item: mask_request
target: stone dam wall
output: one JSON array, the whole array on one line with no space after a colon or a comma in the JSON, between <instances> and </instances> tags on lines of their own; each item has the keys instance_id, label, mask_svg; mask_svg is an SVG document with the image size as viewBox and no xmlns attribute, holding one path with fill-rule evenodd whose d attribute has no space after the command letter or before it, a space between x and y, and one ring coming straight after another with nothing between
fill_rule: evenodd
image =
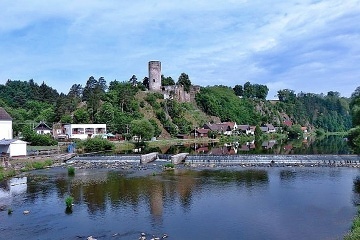
<instances>
[{"instance_id":1,"label":"stone dam wall","mask_svg":"<svg viewBox=\"0 0 360 240\"><path fill-rule=\"evenodd\" d=\"M188 164L206 164L204 163L218 164L294 164L306 165L313 164L332 165L341 164L360 165L360 155L249 155L190 155L187 153L183 153L172 155L153 153L140 155L90 155L76 156L69 160L68 163L75 161L107 162L118 162L116 161L125 162L133 162L145 164L157 160L170 161L175 164L185 163Z\"/></svg>"},{"instance_id":2,"label":"stone dam wall","mask_svg":"<svg viewBox=\"0 0 360 240\"><path fill-rule=\"evenodd\" d=\"M186 163L211 163L234 164L236 163L241 164L303 164L360 164L360 156L356 155L205 155L207 156L199 155L188 155L185 160Z\"/></svg>"}]
</instances>

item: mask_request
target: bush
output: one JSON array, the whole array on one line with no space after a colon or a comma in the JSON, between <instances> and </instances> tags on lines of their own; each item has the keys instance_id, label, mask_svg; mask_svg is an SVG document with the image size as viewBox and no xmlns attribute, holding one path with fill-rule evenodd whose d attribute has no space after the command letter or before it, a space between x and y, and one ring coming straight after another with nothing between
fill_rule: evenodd
<instances>
[{"instance_id":1,"label":"bush","mask_svg":"<svg viewBox=\"0 0 360 240\"><path fill-rule=\"evenodd\" d=\"M163 166L166 168L173 168L171 169L175 168L175 165L173 163L168 163Z\"/></svg>"},{"instance_id":2,"label":"bush","mask_svg":"<svg viewBox=\"0 0 360 240\"><path fill-rule=\"evenodd\" d=\"M114 149L115 147L114 143L113 143L108 140L101 137L97 137L93 138L90 138L84 141L79 142L78 147L80 148L84 148L84 151L87 152L93 152L106 151L110 151Z\"/></svg>"}]
</instances>

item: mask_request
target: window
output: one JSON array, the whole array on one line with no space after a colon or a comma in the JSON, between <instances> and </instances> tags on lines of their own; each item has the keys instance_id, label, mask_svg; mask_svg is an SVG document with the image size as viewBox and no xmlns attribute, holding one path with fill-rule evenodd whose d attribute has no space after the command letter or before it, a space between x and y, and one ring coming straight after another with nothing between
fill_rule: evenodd
<instances>
[{"instance_id":1,"label":"window","mask_svg":"<svg viewBox=\"0 0 360 240\"><path fill-rule=\"evenodd\" d=\"M85 133L88 134L94 134L94 128L85 128Z\"/></svg>"},{"instance_id":2,"label":"window","mask_svg":"<svg viewBox=\"0 0 360 240\"><path fill-rule=\"evenodd\" d=\"M72 130L72 134L84 134L84 128L73 128Z\"/></svg>"},{"instance_id":3,"label":"window","mask_svg":"<svg viewBox=\"0 0 360 240\"><path fill-rule=\"evenodd\" d=\"M104 134L105 132L105 128L96 128L96 134Z\"/></svg>"}]
</instances>

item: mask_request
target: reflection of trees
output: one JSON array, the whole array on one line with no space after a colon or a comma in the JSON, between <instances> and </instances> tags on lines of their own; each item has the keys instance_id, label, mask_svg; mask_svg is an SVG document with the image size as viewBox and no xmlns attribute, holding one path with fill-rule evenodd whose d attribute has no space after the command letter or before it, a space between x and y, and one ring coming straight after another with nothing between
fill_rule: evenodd
<instances>
[{"instance_id":1,"label":"reflection of trees","mask_svg":"<svg viewBox=\"0 0 360 240\"><path fill-rule=\"evenodd\" d=\"M251 170L238 171L216 170L205 170L200 173L201 177L203 177L206 179L211 179L220 182L224 183L235 182L239 185L243 185L246 187L260 186L266 184L268 184L269 180L268 176L267 171L263 170L257 170L249 169Z\"/></svg>"},{"instance_id":2,"label":"reflection of trees","mask_svg":"<svg viewBox=\"0 0 360 240\"><path fill-rule=\"evenodd\" d=\"M296 173L295 171L287 170L281 170L280 173L280 179L283 180L291 180L295 178L296 177Z\"/></svg>"},{"instance_id":3,"label":"reflection of trees","mask_svg":"<svg viewBox=\"0 0 360 240\"><path fill-rule=\"evenodd\" d=\"M27 193L28 193L27 197L30 202L33 202L40 197L44 197L45 198L54 190L54 186L53 182L49 181L47 175L33 175L27 177Z\"/></svg>"},{"instance_id":4,"label":"reflection of trees","mask_svg":"<svg viewBox=\"0 0 360 240\"><path fill-rule=\"evenodd\" d=\"M353 182L353 201L354 205L360 205L360 176L359 176L355 178Z\"/></svg>"},{"instance_id":5,"label":"reflection of trees","mask_svg":"<svg viewBox=\"0 0 360 240\"><path fill-rule=\"evenodd\" d=\"M262 186L266 185L269 181L266 170L249 170L237 171L215 170L194 171L184 170L175 170L155 176L137 177L126 177L115 171L105 172L102 174L77 175L72 178L65 176L62 179L58 178L55 182L58 194L62 198L69 194L74 197L75 203L85 203L88 207L89 213L104 212L109 204L115 209L122 207L132 207L135 211L143 202L147 203L150 212L154 219L157 223L161 222L164 207L171 209L171 205L178 199L185 210L191 208L193 192L202 184L208 184L208 180L214 180L224 184L235 183L238 185L247 187Z\"/></svg>"}]
</instances>

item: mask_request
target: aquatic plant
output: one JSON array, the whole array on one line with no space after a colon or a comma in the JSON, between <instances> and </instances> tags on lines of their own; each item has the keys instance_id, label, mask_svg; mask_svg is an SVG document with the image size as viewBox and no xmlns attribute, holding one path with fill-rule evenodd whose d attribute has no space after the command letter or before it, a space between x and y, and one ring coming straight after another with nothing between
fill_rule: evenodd
<instances>
[{"instance_id":1,"label":"aquatic plant","mask_svg":"<svg viewBox=\"0 0 360 240\"><path fill-rule=\"evenodd\" d=\"M73 204L73 199L74 201L73 197L69 196L67 196L65 200L66 208L71 209Z\"/></svg>"},{"instance_id":2,"label":"aquatic plant","mask_svg":"<svg viewBox=\"0 0 360 240\"><path fill-rule=\"evenodd\" d=\"M68 169L68 175L70 176L74 176L75 174L75 168L72 166L70 166L66 169Z\"/></svg>"},{"instance_id":3,"label":"aquatic plant","mask_svg":"<svg viewBox=\"0 0 360 240\"><path fill-rule=\"evenodd\" d=\"M171 169L175 168L175 165L172 163L168 163L163 166L167 169L171 168Z\"/></svg>"},{"instance_id":4,"label":"aquatic plant","mask_svg":"<svg viewBox=\"0 0 360 240\"><path fill-rule=\"evenodd\" d=\"M350 232L344 237L344 240L356 240L360 239L360 208L358 208L358 212L356 217L354 218Z\"/></svg>"}]
</instances>

